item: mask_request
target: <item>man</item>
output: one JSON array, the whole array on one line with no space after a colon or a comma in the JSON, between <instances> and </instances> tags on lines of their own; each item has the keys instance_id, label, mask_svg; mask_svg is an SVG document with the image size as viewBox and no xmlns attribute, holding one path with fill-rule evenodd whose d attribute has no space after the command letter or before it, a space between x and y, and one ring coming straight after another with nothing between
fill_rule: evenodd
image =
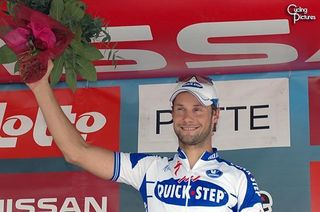
<instances>
[{"instance_id":1,"label":"man","mask_svg":"<svg viewBox=\"0 0 320 212\"><path fill-rule=\"evenodd\" d=\"M212 136L219 117L218 99L213 82L209 79L197 76L181 79L171 97L173 124L174 130L178 138L179 146L178 152L173 159L136 153L126 153L114 152L87 144L78 132L65 116L57 102L48 82L48 78L53 63L49 61L48 71L44 78L37 82L28 85L34 94L37 100L53 138L68 162L77 165L101 178L129 184L141 192L147 212L177 212L181 211L198 212L232 211L251 212L258 212L263 211L257 185L250 172L220 158L216 149L212 149Z\"/></svg>"}]
</instances>

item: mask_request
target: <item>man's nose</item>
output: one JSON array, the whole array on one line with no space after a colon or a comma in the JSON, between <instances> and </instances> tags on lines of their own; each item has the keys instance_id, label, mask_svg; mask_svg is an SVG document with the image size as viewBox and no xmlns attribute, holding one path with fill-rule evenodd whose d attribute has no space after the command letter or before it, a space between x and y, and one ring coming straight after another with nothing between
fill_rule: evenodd
<instances>
[{"instance_id":1,"label":"man's nose","mask_svg":"<svg viewBox=\"0 0 320 212\"><path fill-rule=\"evenodd\" d=\"M194 120L194 115L192 111L188 110L186 110L184 114L183 119L185 121L190 121Z\"/></svg>"}]
</instances>

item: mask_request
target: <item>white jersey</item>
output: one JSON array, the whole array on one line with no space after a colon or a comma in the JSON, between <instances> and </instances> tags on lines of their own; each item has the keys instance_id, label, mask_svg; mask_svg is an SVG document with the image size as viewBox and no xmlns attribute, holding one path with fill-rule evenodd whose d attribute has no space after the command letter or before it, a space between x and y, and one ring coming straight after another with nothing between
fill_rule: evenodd
<instances>
[{"instance_id":1,"label":"white jersey","mask_svg":"<svg viewBox=\"0 0 320 212\"><path fill-rule=\"evenodd\" d=\"M213 153L205 152L191 170L188 161L183 151L179 149L177 154L171 159L164 157L154 156L138 153L115 153L115 161L114 174L112 180L128 184L139 190L144 201L147 212L222 212L226 211L258 212L263 211L261 200L257 185L252 175L245 169L219 158L217 150L213 149Z\"/></svg>"}]
</instances>

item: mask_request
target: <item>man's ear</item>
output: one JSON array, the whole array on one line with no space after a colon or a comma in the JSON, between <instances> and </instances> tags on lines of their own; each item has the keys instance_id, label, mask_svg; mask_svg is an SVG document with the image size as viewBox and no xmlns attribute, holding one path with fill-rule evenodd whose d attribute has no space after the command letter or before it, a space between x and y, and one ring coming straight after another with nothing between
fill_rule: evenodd
<instances>
[{"instance_id":1,"label":"man's ear","mask_svg":"<svg viewBox=\"0 0 320 212\"><path fill-rule=\"evenodd\" d=\"M214 125L216 123L217 123L220 116L220 109L215 109L213 110L213 114L212 119L214 120L212 120Z\"/></svg>"},{"instance_id":2,"label":"man's ear","mask_svg":"<svg viewBox=\"0 0 320 212\"><path fill-rule=\"evenodd\" d=\"M213 109L212 114L212 118L213 132L215 132L217 128L218 121L220 114L220 109Z\"/></svg>"}]
</instances>

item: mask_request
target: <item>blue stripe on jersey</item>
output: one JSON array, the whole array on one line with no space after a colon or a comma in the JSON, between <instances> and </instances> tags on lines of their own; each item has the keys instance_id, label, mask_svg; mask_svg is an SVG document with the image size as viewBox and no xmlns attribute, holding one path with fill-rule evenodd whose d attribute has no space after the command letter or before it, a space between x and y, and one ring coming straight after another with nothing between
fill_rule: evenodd
<instances>
[{"instance_id":1,"label":"blue stripe on jersey","mask_svg":"<svg viewBox=\"0 0 320 212\"><path fill-rule=\"evenodd\" d=\"M240 170L245 174L247 181L247 188L244 201L243 202L239 210L241 211L242 209L251 207L257 203L262 203L261 197L260 197L259 193L259 189L255 180L253 176L249 171L242 167L234 164L230 162L220 158L218 158L216 159L220 162L224 162L231 166L232 166Z\"/></svg>"},{"instance_id":2,"label":"blue stripe on jersey","mask_svg":"<svg viewBox=\"0 0 320 212\"><path fill-rule=\"evenodd\" d=\"M238 211L237 208L238 204L235 205L235 206L231 208L229 207L233 212L237 212Z\"/></svg>"},{"instance_id":3,"label":"blue stripe on jersey","mask_svg":"<svg viewBox=\"0 0 320 212\"><path fill-rule=\"evenodd\" d=\"M244 171L247 177L247 189L245 198L242 205L241 204L240 211L245 208L251 207L257 203L260 202L262 202L260 195L258 193L259 190L256 183L254 178L249 171Z\"/></svg>"},{"instance_id":4,"label":"blue stripe on jersey","mask_svg":"<svg viewBox=\"0 0 320 212\"><path fill-rule=\"evenodd\" d=\"M146 180L146 176L144 176L144 178L142 182L141 186L139 190L140 193L145 204L146 203L147 205L147 195Z\"/></svg>"},{"instance_id":5,"label":"blue stripe on jersey","mask_svg":"<svg viewBox=\"0 0 320 212\"><path fill-rule=\"evenodd\" d=\"M118 152L114 152L114 170L113 175L111 179L112 181L116 181L119 177L120 173L120 153Z\"/></svg>"},{"instance_id":6,"label":"blue stripe on jersey","mask_svg":"<svg viewBox=\"0 0 320 212\"><path fill-rule=\"evenodd\" d=\"M140 160L151 155L147 154L139 153L131 153L130 155L130 159L132 167L133 168L136 166L139 161Z\"/></svg>"}]
</instances>

